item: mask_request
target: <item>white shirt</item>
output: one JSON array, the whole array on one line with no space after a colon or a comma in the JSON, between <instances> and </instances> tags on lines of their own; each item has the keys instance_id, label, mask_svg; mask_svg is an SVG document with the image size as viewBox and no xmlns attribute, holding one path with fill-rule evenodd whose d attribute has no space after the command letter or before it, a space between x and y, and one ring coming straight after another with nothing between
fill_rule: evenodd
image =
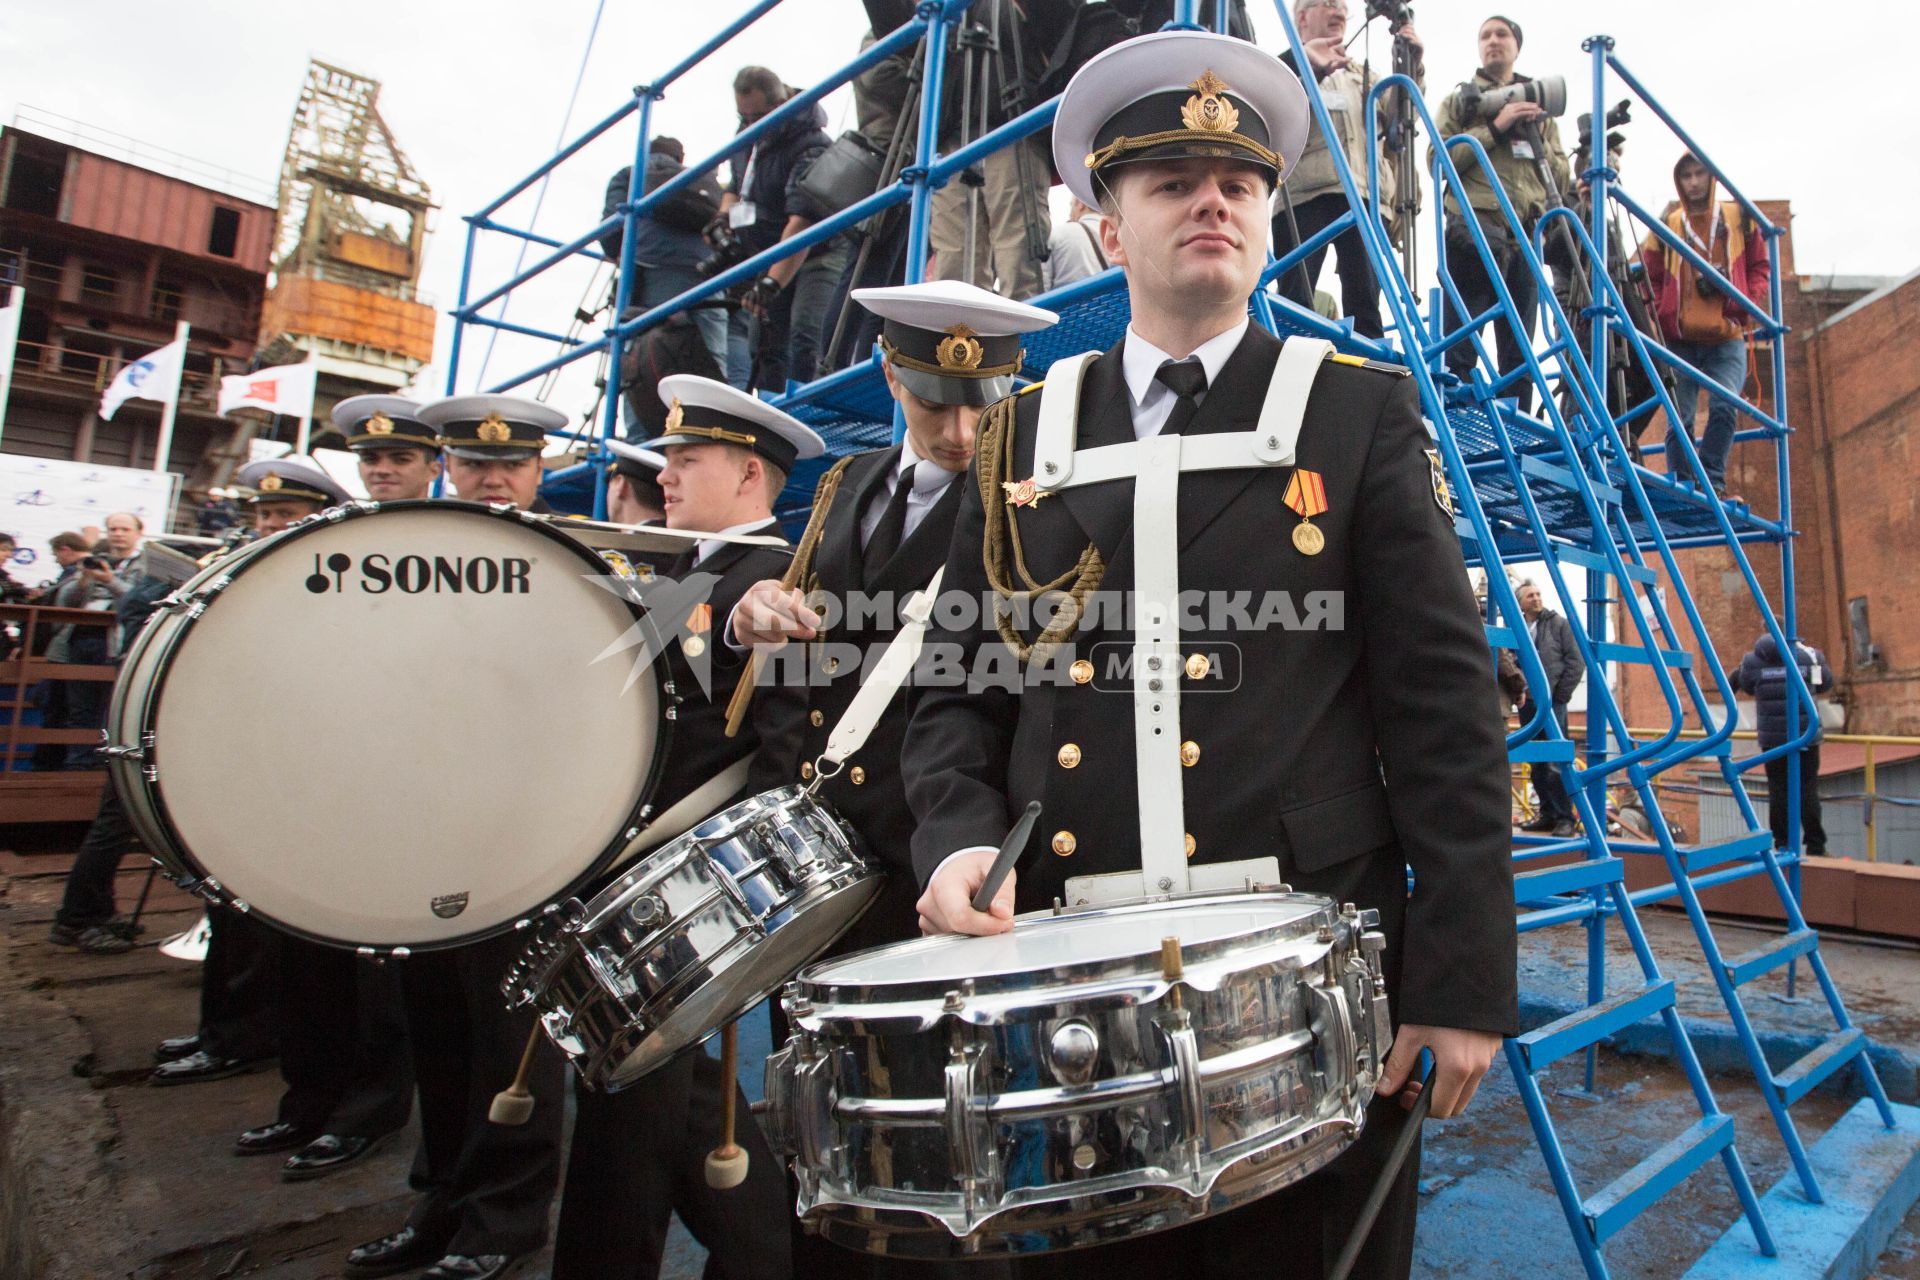
<instances>
[{"instance_id":1,"label":"white shirt","mask_svg":"<svg viewBox=\"0 0 1920 1280\"><path fill-rule=\"evenodd\" d=\"M949 471L919 456L908 439L903 439L896 467L886 478L882 491L873 496L861 518L860 533L862 549L868 544L903 476L911 473L913 490L908 499L902 540L903 544L961 473Z\"/></svg>"},{"instance_id":2,"label":"white shirt","mask_svg":"<svg viewBox=\"0 0 1920 1280\"><path fill-rule=\"evenodd\" d=\"M1178 397L1172 389L1155 377L1162 365L1176 359L1143 338L1129 326L1125 336L1122 355L1123 373L1129 391L1136 440L1156 437L1167 420ZM1201 344L1188 359L1198 359L1206 374L1209 388L1216 382L1224 365L1245 336L1250 320L1243 318L1237 325Z\"/></svg>"},{"instance_id":3,"label":"white shirt","mask_svg":"<svg viewBox=\"0 0 1920 1280\"><path fill-rule=\"evenodd\" d=\"M1048 260L1041 265L1044 289L1050 290L1105 272L1109 265L1099 247L1099 214L1090 213L1077 220L1055 224L1050 235Z\"/></svg>"}]
</instances>

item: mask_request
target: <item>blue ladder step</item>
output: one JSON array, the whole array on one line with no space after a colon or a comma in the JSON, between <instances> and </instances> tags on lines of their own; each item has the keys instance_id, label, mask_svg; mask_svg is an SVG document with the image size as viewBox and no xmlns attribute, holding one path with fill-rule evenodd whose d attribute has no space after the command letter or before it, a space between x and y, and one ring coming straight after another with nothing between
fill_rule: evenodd
<instances>
[{"instance_id":1,"label":"blue ladder step","mask_svg":"<svg viewBox=\"0 0 1920 1280\"><path fill-rule=\"evenodd\" d=\"M1661 649L1651 651L1637 645L1627 645L1602 641L1592 644L1596 656L1603 660L1651 666L1659 664L1678 669L1691 668L1695 659L1691 652Z\"/></svg>"},{"instance_id":2,"label":"blue ladder step","mask_svg":"<svg viewBox=\"0 0 1920 1280\"><path fill-rule=\"evenodd\" d=\"M1689 847L1681 850L1682 859L1687 871L1691 872L1758 856L1772 846L1771 832L1756 832L1715 844Z\"/></svg>"},{"instance_id":3,"label":"blue ladder step","mask_svg":"<svg viewBox=\"0 0 1920 1280\"><path fill-rule=\"evenodd\" d=\"M1729 981L1737 987L1785 965L1796 958L1814 951L1818 945L1818 933L1811 928L1787 933L1778 939L1723 963Z\"/></svg>"},{"instance_id":4,"label":"blue ladder step","mask_svg":"<svg viewBox=\"0 0 1920 1280\"><path fill-rule=\"evenodd\" d=\"M1574 744L1570 740L1534 738L1509 749L1509 760L1514 763L1529 762L1572 763L1575 752Z\"/></svg>"},{"instance_id":5,"label":"blue ladder step","mask_svg":"<svg viewBox=\"0 0 1920 1280\"><path fill-rule=\"evenodd\" d=\"M1772 1081L1787 1105L1792 1105L1863 1052L1869 1046L1864 1031L1857 1027L1850 1027L1838 1033L1773 1077Z\"/></svg>"},{"instance_id":6,"label":"blue ladder step","mask_svg":"<svg viewBox=\"0 0 1920 1280\"><path fill-rule=\"evenodd\" d=\"M1641 989L1623 992L1586 1008L1571 1013L1515 1038L1514 1042L1531 1071L1540 1069L1565 1056L1599 1042L1615 1032L1674 1006L1675 985L1672 979L1661 979Z\"/></svg>"},{"instance_id":7,"label":"blue ladder step","mask_svg":"<svg viewBox=\"0 0 1920 1280\"><path fill-rule=\"evenodd\" d=\"M1567 545L1555 549L1556 559L1582 566L1592 572L1615 573L1612 562L1602 555L1579 547ZM1622 555L1621 566L1626 578L1653 586L1657 580L1657 573L1651 568L1628 561Z\"/></svg>"},{"instance_id":8,"label":"blue ladder step","mask_svg":"<svg viewBox=\"0 0 1920 1280\"><path fill-rule=\"evenodd\" d=\"M1534 455L1522 454L1519 458L1520 470L1535 478L1547 481L1567 490L1577 490L1579 484L1574 474L1567 468L1547 462ZM1620 506L1623 500L1620 490L1607 482L1589 479L1589 484L1596 499L1603 503Z\"/></svg>"},{"instance_id":9,"label":"blue ladder step","mask_svg":"<svg viewBox=\"0 0 1920 1280\"><path fill-rule=\"evenodd\" d=\"M1605 1243L1648 1207L1733 1143L1734 1129L1732 1116L1717 1113L1705 1116L1583 1202L1583 1214L1595 1244Z\"/></svg>"},{"instance_id":10,"label":"blue ladder step","mask_svg":"<svg viewBox=\"0 0 1920 1280\"><path fill-rule=\"evenodd\" d=\"M1558 894L1584 891L1604 885L1621 882L1624 877L1624 862L1619 858L1607 857L1575 862L1519 873L1513 877L1516 904L1524 904L1542 902Z\"/></svg>"}]
</instances>

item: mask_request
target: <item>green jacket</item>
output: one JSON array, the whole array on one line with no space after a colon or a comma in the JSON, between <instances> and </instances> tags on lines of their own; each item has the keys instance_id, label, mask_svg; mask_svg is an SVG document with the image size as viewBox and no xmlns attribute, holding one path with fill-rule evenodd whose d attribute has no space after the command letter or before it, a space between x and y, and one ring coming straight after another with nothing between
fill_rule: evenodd
<instances>
[{"instance_id":1,"label":"green jacket","mask_svg":"<svg viewBox=\"0 0 1920 1280\"><path fill-rule=\"evenodd\" d=\"M1435 122L1443 139L1465 134L1479 141L1492 161L1493 168L1515 209L1529 228L1546 212L1546 193L1532 160L1515 153L1515 146L1525 146L1517 131L1505 139L1496 137L1486 119L1464 120L1457 91L1444 99ZM1458 145L1450 149L1451 158L1461 175L1469 204L1476 210L1497 214L1499 204L1488 176L1469 149ZM1568 193L1571 183L1570 167L1554 119L1546 116L1540 129L1548 163L1562 194ZM1474 81L1483 91L1500 87L1484 71L1476 71ZM1449 213L1458 216L1460 212L1455 196L1450 190L1445 201ZM1529 78L1515 75L1518 82Z\"/></svg>"}]
</instances>

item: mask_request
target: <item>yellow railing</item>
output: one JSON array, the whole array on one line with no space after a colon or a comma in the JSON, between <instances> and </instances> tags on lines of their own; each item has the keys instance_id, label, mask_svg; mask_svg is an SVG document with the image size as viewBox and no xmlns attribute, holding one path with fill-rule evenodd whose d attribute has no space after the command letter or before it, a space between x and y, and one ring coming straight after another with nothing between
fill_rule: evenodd
<instances>
[{"instance_id":1,"label":"yellow railing","mask_svg":"<svg viewBox=\"0 0 1920 1280\"><path fill-rule=\"evenodd\" d=\"M1823 733L1823 742L1860 744L1865 747L1863 764L1864 780L1864 816L1866 861L1877 862L1877 826L1874 820L1874 808L1876 800L1876 766L1874 753L1876 746L1920 746L1920 736L1878 735ZM1646 728L1629 728L1628 735L1636 739L1657 737L1664 731ZM1678 737L1697 740L1707 735L1703 729L1682 729ZM1731 737L1747 741L1757 741L1757 734L1750 730L1736 730ZM1689 765L1694 761L1681 762Z\"/></svg>"}]
</instances>

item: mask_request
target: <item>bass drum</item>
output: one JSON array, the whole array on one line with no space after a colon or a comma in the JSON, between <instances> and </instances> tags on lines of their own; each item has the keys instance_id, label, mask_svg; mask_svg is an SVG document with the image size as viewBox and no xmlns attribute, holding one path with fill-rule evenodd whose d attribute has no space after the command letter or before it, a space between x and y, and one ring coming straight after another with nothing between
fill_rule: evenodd
<instances>
[{"instance_id":1,"label":"bass drum","mask_svg":"<svg viewBox=\"0 0 1920 1280\"><path fill-rule=\"evenodd\" d=\"M382 953L456 946L508 931L551 900L573 894L617 864L639 838L666 753L673 694L657 644L625 646L635 627L653 631L641 606L593 552L539 516L473 502L423 501L343 506L235 552L193 577L157 612L129 650L109 711L109 769L134 825L162 865L182 884L305 938Z\"/></svg>"}]
</instances>

